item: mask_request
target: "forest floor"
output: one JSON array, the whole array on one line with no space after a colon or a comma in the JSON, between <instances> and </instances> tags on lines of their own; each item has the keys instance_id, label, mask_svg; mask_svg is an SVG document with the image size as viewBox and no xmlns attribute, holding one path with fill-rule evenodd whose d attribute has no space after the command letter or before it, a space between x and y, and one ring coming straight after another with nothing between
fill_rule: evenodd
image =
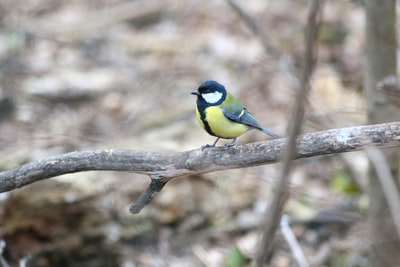
<instances>
[{"instance_id":1,"label":"forest floor","mask_svg":"<svg viewBox=\"0 0 400 267\"><path fill-rule=\"evenodd\" d=\"M296 81L302 66L304 35L309 1L237 1L250 16L261 25L277 53L271 54L227 1L210 1L44 0L24 1L3 0L0 6L0 170L7 170L28 162L71 151L99 149L132 149L161 152L175 152L194 149L215 140L198 126L194 116L195 97L189 94L204 81L212 79L223 83L253 114L264 126L281 135L285 134L295 96ZM169 183L156 198L137 215L128 213L128 206L147 188L149 177L136 174L116 172L90 172L73 174L47 180L1 195L0 210L0 234L6 245L3 256L13 267L22 259L27 259L27 266L228 266L233 267L246 266L254 257L259 236L258 228L261 216L270 203L279 164L225 171L177 179ZM296 161L291 176L291 196L284 211L290 218L290 224L311 266L368 266L368 237L365 223L367 162L362 151L347 154L318 157ZM312 81L312 88L303 129L307 132L365 124L366 113L362 87L364 12L360 1L325 1L318 40L318 62ZM270 266L297 266L293 254L282 235L278 233ZM239 144L268 139L263 133L252 131L238 139Z\"/></svg>"}]
</instances>

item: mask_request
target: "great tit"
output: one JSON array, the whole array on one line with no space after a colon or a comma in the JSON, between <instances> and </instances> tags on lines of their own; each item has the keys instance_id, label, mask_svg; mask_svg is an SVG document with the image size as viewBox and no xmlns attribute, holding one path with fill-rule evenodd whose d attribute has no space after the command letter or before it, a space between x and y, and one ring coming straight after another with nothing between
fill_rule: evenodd
<instances>
[{"instance_id":1,"label":"great tit","mask_svg":"<svg viewBox=\"0 0 400 267\"><path fill-rule=\"evenodd\" d=\"M273 137L279 137L278 135L266 128L261 126L246 108L234 97L227 91L223 85L215 81L210 80L210 81L203 82L197 90L190 93L197 96L197 100L196 117L200 126L204 129L211 135L217 137L216 141L211 145L206 145L203 147L214 147L220 138L229 139L234 139L226 146L231 146L235 145L236 138L250 129L257 129Z\"/></svg>"}]
</instances>

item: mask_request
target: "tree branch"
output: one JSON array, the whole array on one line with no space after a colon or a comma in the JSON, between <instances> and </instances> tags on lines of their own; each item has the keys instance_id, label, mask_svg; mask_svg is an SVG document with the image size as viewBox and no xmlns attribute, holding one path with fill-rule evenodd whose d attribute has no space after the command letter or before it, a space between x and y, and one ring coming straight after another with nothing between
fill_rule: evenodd
<instances>
[{"instance_id":1,"label":"tree branch","mask_svg":"<svg viewBox=\"0 0 400 267\"><path fill-rule=\"evenodd\" d=\"M146 152L134 150L102 150L71 152L28 163L19 167L6 171L0 172L0 192L10 191L38 181L65 174L87 171L126 171L149 175L152 181L161 180L158 184L154 182L140 199L142 206L131 207L130 211L136 213L155 196L170 179L186 175L204 173L227 169L249 167L277 162L286 143L286 138L270 140L231 147L221 147L193 150L177 153L166 153ZM345 128L309 133L299 136L296 143L296 152L295 159L360 150L367 146L384 147L400 147L400 122L389 123Z\"/></svg>"},{"instance_id":2,"label":"tree branch","mask_svg":"<svg viewBox=\"0 0 400 267\"><path fill-rule=\"evenodd\" d=\"M253 32L258 39L259 37L259 39L263 45L266 52L269 53L274 56L278 56L280 53L278 49L271 42L265 30L263 29L262 28L260 23L246 12L237 2L236 0L227 0L228 3L233 9L243 20L247 25Z\"/></svg>"},{"instance_id":3,"label":"tree branch","mask_svg":"<svg viewBox=\"0 0 400 267\"><path fill-rule=\"evenodd\" d=\"M316 52L315 39L317 35L318 22L317 18L320 12L320 0L312 0L308 16L307 29L305 36L304 64L302 73L297 90L296 100L294 104L291 118L289 125L287 145L282 156L281 172L276 183L276 187L273 200L268 208L264 213L264 220L262 224L263 234L255 260L255 267L263 267L267 258L270 253L277 228L280 223L284 206L289 196L288 184L292 161L296 152L296 137L300 134L310 87L310 80L314 69L316 58L315 56Z\"/></svg>"},{"instance_id":4,"label":"tree branch","mask_svg":"<svg viewBox=\"0 0 400 267\"><path fill-rule=\"evenodd\" d=\"M392 75L386 77L377 84L377 87L378 91L381 91L391 96L400 97L400 80L396 76Z\"/></svg>"}]
</instances>

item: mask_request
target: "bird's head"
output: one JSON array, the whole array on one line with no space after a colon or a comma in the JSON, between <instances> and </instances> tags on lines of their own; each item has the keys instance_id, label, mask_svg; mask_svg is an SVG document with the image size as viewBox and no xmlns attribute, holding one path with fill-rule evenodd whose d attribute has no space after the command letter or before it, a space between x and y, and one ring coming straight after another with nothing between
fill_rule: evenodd
<instances>
[{"instance_id":1,"label":"bird's head","mask_svg":"<svg viewBox=\"0 0 400 267\"><path fill-rule=\"evenodd\" d=\"M196 95L197 95L198 99L198 101L204 102L209 105L219 105L225 100L227 93L225 87L221 84L215 81L210 80L203 83L200 86L197 90L191 92L191 94Z\"/></svg>"}]
</instances>

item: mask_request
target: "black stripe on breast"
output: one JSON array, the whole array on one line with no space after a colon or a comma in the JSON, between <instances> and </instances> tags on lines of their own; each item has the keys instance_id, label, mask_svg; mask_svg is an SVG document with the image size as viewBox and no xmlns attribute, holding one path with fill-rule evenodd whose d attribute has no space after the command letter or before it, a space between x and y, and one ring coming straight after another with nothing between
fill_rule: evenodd
<instances>
[{"instance_id":1,"label":"black stripe on breast","mask_svg":"<svg viewBox=\"0 0 400 267\"><path fill-rule=\"evenodd\" d=\"M206 119L206 115L205 111L206 107L202 105L198 105L198 107L197 107L200 114L201 121L203 122L205 130L211 135L214 136L216 136L212 131L209 124L208 125L208 121Z\"/></svg>"}]
</instances>

